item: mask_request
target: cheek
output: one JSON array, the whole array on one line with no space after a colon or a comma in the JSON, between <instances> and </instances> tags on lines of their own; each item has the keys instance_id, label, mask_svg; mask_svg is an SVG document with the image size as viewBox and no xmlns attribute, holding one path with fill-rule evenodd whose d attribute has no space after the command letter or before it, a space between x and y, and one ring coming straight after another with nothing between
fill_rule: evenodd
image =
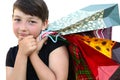
<instances>
[{"instance_id":1,"label":"cheek","mask_svg":"<svg viewBox=\"0 0 120 80\"><path fill-rule=\"evenodd\" d=\"M32 27L34 28L30 28L29 30L32 35L36 38L38 37L41 31L41 28L37 27Z\"/></svg>"},{"instance_id":2,"label":"cheek","mask_svg":"<svg viewBox=\"0 0 120 80\"><path fill-rule=\"evenodd\" d=\"M15 35L17 36L18 30L18 26L15 24L13 24L13 30Z\"/></svg>"}]
</instances>

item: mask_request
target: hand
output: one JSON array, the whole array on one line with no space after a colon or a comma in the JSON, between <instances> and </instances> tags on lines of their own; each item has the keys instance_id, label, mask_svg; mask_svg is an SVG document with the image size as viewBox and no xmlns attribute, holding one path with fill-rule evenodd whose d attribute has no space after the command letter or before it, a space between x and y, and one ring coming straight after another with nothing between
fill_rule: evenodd
<instances>
[{"instance_id":1,"label":"hand","mask_svg":"<svg viewBox=\"0 0 120 80\"><path fill-rule=\"evenodd\" d=\"M18 45L19 43L19 51L24 55L28 56L34 52L36 50L37 46L37 42L35 38L31 35L28 36L23 38L19 38Z\"/></svg>"},{"instance_id":2,"label":"hand","mask_svg":"<svg viewBox=\"0 0 120 80\"><path fill-rule=\"evenodd\" d=\"M38 37L36 41L37 41L37 47L35 51L33 52L35 53L39 53L39 52L41 49L43 45L44 44L45 44L48 38L46 37L45 37L42 39L40 41Z\"/></svg>"}]
</instances>

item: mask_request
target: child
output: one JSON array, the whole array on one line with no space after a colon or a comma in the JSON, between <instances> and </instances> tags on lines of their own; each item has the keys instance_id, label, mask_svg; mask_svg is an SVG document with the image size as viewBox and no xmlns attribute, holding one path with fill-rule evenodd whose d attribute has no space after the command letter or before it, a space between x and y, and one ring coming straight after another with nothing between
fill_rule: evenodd
<instances>
[{"instance_id":1,"label":"child","mask_svg":"<svg viewBox=\"0 0 120 80\"><path fill-rule=\"evenodd\" d=\"M41 32L41 31L46 29L48 25L48 16L49 12L47 7L44 1L42 0L18 0L14 3L13 8L13 13L12 17L13 21L13 30L15 35L18 39L18 45L10 48L7 55L6 62L6 80L66 80L68 79L69 67L69 57L67 49L64 42L60 41L56 42L58 43L53 43L50 39L46 37L41 40L39 40L39 35Z\"/></svg>"}]
</instances>

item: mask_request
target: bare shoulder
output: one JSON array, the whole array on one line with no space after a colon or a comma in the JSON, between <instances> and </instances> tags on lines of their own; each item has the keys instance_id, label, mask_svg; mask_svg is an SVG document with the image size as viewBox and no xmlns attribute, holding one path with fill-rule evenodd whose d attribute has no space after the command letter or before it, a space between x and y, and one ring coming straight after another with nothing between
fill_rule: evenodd
<instances>
[{"instance_id":1,"label":"bare shoulder","mask_svg":"<svg viewBox=\"0 0 120 80\"><path fill-rule=\"evenodd\" d=\"M65 46L62 46L55 49L55 50L50 53L49 60L49 66L51 69L55 74L58 78L58 79L63 80L67 80L68 74L69 61L69 57L67 49Z\"/></svg>"},{"instance_id":2,"label":"bare shoulder","mask_svg":"<svg viewBox=\"0 0 120 80\"><path fill-rule=\"evenodd\" d=\"M66 47L67 46L63 46L59 47L54 50L50 53L50 57L60 57L65 56L63 57L68 57L68 51Z\"/></svg>"}]
</instances>

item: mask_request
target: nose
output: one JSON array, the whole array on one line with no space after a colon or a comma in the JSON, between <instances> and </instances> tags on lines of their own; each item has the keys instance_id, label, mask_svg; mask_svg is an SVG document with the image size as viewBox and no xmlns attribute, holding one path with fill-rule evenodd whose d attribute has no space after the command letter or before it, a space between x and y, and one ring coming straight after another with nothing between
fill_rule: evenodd
<instances>
[{"instance_id":1,"label":"nose","mask_svg":"<svg viewBox=\"0 0 120 80\"><path fill-rule=\"evenodd\" d=\"M21 22L20 29L22 31L26 31L27 30L27 26L25 22L23 22L22 24Z\"/></svg>"}]
</instances>

